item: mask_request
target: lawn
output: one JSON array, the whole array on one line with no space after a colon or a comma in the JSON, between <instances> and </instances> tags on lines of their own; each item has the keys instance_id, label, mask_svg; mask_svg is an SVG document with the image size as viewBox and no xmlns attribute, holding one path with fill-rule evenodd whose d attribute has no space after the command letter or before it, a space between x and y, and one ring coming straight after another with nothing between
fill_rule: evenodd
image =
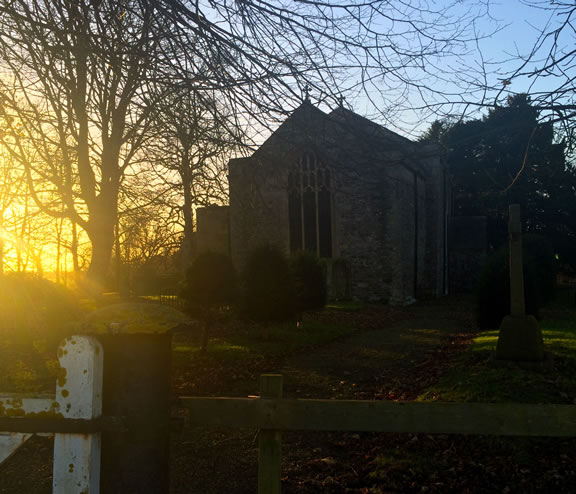
<instances>
[{"instance_id":1,"label":"lawn","mask_svg":"<svg viewBox=\"0 0 576 494\"><path fill-rule=\"evenodd\" d=\"M573 492L576 480L575 455L576 439L438 435L434 436L419 434L407 439L397 434L371 440L374 453L368 470L371 486L366 492L377 494L391 491L440 493L449 492L487 493L498 492L512 493L517 492ZM491 360L497 343L498 330L485 331L478 334L468 348L456 358L455 364L417 398L421 401L544 403L551 404L576 404L576 309L561 314L555 313L541 321L546 352L553 356L552 366L531 370L510 366L496 367Z\"/></svg>"},{"instance_id":2,"label":"lawn","mask_svg":"<svg viewBox=\"0 0 576 494\"><path fill-rule=\"evenodd\" d=\"M90 334L107 333L112 322L116 325L122 333L151 332L163 332L177 326L184 328L174 333L173 346L174 377L180 391L184 384L197 388L195 381L200 380L207 385L202 387L206 392L217 387L220 381L224 390L228 389L226 376L248 375L253 378L252 389L257 379L254 373L274 365L273 361L302 350L320 345L351 334L358 329L351 325L310 320L300 329L296 328L295 322L265 326L240 322L228 317L215 327L206 353L200 353L200 325L181 312L155 303L124 303L119 300L99 308L82 303L82 312L73 324L68 323L68 331L50 328L43 331L42 327L27 332L3 331L0 336L0 392L52 393L59 368L56 356L56 349L59 341L69 334L86 333ZM339 311L348 311L347 306L338 306Z\"/></svg>"},{"instance_id":3,"label":"lawn","mask_svg":"<svg viewBox=\"0 0 576 494\"><path fill-rule=\"evenodd\" d=\"M462 402L507 402L530 403L574 403L576 399L576 318L568 312L565 318L542 319L541 324L546 352L553 357L552 365L548 368L528 370L512 366L504 368L493 365L490 361L496 346L498 335L498 330L481 332L474 340L467 351L460 356L456 366L442 376L439 381L419 397L420 400L432 400Z\"/></svg>"},{"instance_id":4,"label":"lawn","mask_svg":"<svg viewBox=\"0 0 576 494\"><path fill-rule=\"evenodd\" d=\"M173 347L175 361L181 363L197 359L214 361L231 360L245 361L247 359L256 359L284 356L309 347L320 345L351 334L355 332L356 328L350 326L329 324L313 321L308 321L303 329L296 328L295 323L275 324L264 327L259 325L239 324L237 328L229 331L227 335L220 335L210 339L207 352L203 355L200 354L200 345L196 334L175 337L176 342Z\"/></svg>"}]
</instances>

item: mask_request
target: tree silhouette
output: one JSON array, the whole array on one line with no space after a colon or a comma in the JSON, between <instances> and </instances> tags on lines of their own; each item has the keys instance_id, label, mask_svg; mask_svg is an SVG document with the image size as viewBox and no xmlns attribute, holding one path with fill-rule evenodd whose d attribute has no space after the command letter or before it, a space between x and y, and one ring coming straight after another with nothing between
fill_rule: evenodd
<instances>
[{"instance_id":1,"label":"tree silhouette","mask_svg":"<svg viewBox=\"0 0 576 494\"><path fill-rule=\"evenodd\" d=\"M540 110L532 105L528 95L519 95L508 98L508 105L490 110L484 118L453 124L436 122L429 130L424 138L441 142L445 148L453 182L453 214L471 216L484 214L488 217L488 242L495 249L506 243L507 235L507 209L509 204L516 203L522 205L525 231L544 234L551 242L562 261L576 265L576 258L573 247L576 236L576 169L565 159L565 145L554 141L553 123L539 123Z\"/></svg>"},{"instance_id":2,"label":"tree silhouette","mask_svg":"<svg viewBox=\"0 0 576 494\"><path fill-rule=\"evenodd\" d=\"M469 0L464 10L462 0L448 0L438 7L425 0L412 2L371 0L334 3L312 0L287 2L208 0L15 0L0 3L0 116L5 132L0 141L24 167L33 198L45 214L68 218L86 232L93 248L88 273L96 289L101 289L110 265L120 188L125 174L150 143L153 112L172 89L185 87L196 94L218 93L218 99L242 123L249 123L255 131L265 128L272 118L285 114L299 103L307 86L319 102L336 104L344 94L368 96L391 122L412 96L437 101L445 96L441 83L460 68L438 70L437 61L444 56L456 63L458 57L466 52L466 44L475 37L472 20L481 12L483 1Z\"/></svg>"}]
</instances>

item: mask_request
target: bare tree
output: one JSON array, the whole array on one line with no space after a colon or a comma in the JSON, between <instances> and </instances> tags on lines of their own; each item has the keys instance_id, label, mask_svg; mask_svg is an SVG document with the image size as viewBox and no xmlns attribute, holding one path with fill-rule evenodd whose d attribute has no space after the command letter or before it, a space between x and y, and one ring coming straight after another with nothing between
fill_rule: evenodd
<instances>
[{"instance_id":1,"label":"bare tree","mask_svg":"<svg viewBox=\"0 0 576 494\"><path fill-rule=\"evenodd\" d=\"M505 106L510 99L525 94L529 96L531 104L539 113L539 122L554 124L558 136L567 146L567 152L573 152L576 146L576 50L574 46L576 35L576 3L572 0L519 0L536 14L538 25L526 23L522 41L528 41L528 48L517 48L512 52L505 52L485 58L479 38L478 43L477 58L473 65L457 74L454 83L463 89L459 94L446 93L440 101L425 102L415 109L432 111L437 119L454 122L469 117L470 109L494 109Z\"/></svg>"},{"instance_id":2,"label":"bare tree","mask_svg":"<svg viewBox=\"0 0 576 494\"><path fill-rule=\"evenodd\" d=\"M352 0L340 3L311 0L270 1L266 0L15 0L0 3L0 85L3 94L1 110L8 133L0 140L24 166L35 201L46 214L68 218L87 232L93 247L89 275L100 285L110 265L121 182L139 149L148 143L151 112L158 103L152 86L187 87L197 95L218 93L218 100L243 124L252 124L254 131L263 129L275 115L285 114L300 102L303 94L311 91L319 103L335 104L343 94L368 96L380 114L395 122L399 111L416 98L432 101L446 98L445 84L460 68L455 64L466 51L467 43L477 37L472 21L485 12L484 0L445 0L437 6L426 0ZM452 62L451 69L437 64L444 56Z\"/></svg>"},{"instance_id":3,"label":"bare tree","mask_svg":"<svg viewBox=\"0 0 576 494\"><path fill-rule=\"evenodd\" d=\"M503 86L500 95L517 80L526 79L531 82L527 91L531 97L531 104L540 111L542 118L554 123L559 123L567 142L572 150L576 143L576 49L574 44L576 40L576 3L572 0L524 0L525 4L539 11L541 16L548 19L545 25L536 36L533 46L528 53L517 53L518 61L516 69L500 78Z\"/></svg>"},{"instance_id":4,"label":"bare tree","mask_svg":"<svg viewBox=\"0 0 576 494\"><path fill-rule=\"evenodd\" d=\"M18 196L21 192L23 184L23 174L22 169L15 165L14 161L7 153L2 153L0 149L0 273L4 272L4 261L6 245L5 237L7 236L7 215L11 208L17 201Z\"/></svg>"},{"instance_id":5,"label":"bare tree","mask_svg":"<svg viewBox=\"0 0 576 494\"><path fill-rule=\"evenodd\" d=\"M6 132L1 141L11 154L25 166L28 183L34 199L43 212L56 217L68 217L86 231L93 246L89 273L92 279L101 285L109 266L118 206L118 193L123 174L144 138L150 104L144 104L147 83L153 65L160 66L163 59L158 55L159 33L166 32L164 19L159 20L153 2L112 2L17 0L0 5L0 46L1 68L6 75L0 82L3 90L2 111Z\"/></svg>"},{"instance_id":6,"label":"bare tree","mask_svg":"<svg viewBox=\"0 0 576 494\"><path fill-rule=\"evenodd\" d=\"M242 144L250 141L240 122L235 119L233 114L219 102L217 93L199 93L184 87L165 98L157 113L158 136L155 142L154 166L166 185L177 192L182 199L178 203L181 211L183 233L181 251L182 264L185 269L191 260L194 228L194 219L193 212L196 207L214 204L223 204L227 202L227 174L226 163L233 154L242 151Z\"/></svg>"}]
</instances>

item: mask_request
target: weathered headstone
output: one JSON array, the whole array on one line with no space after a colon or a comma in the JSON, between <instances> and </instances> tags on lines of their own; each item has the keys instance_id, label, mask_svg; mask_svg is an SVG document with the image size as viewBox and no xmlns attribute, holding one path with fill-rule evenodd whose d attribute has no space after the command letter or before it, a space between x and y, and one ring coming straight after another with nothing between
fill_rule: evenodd
<instances>
[{"instance_id":1,"label":"weathered headstone","mask_svg":"<svg viewBox=\"0 0 576 494\"><path fill-rule=\"evenodd\" d=\"M544 355L542 334L537 320L531 315L526 315L525 304L523 265L522 238L520 208L518 204L509 205L509 264L510 286L510 315L506 316L501 323L496 352L496 359L520 362L528 362L541 361Z\"/></svg>"}]
</instances>

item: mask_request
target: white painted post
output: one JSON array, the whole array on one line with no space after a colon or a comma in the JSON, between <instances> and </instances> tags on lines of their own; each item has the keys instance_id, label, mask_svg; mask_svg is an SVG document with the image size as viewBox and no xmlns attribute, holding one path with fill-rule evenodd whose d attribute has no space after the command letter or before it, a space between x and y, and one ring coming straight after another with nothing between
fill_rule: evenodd
<instances>
[{"instance_id":1,"label":"white painted post","mask_svg":"<svg viewBox=\"0 0 576 494\"><path fill-rule=\"evenodd\" d=\"M58 356L62 370L56 386L56 400L60 405L59 410L64 418L79 419L92 419L100 417L102 409L103 350L99 342L90 336L73 336L65 339L58 348ZM54 447L53 494L99 494L100 482L100 460L101 434L68 434L56 433Z\"/></svg>"}]
</instances>

